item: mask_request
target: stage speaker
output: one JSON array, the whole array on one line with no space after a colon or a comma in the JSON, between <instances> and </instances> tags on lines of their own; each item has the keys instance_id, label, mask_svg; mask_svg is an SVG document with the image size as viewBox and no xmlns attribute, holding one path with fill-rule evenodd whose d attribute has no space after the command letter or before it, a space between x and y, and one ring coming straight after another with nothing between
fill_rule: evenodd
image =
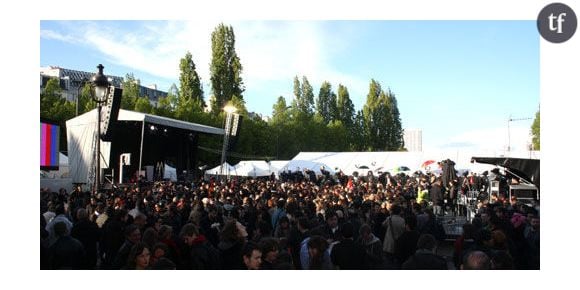
<instances>
[{"instance_id":1,"label":"stage speaker","mask_svg":"<svg viewBox=\"0 0 580 290\"><path fill-rule=\"evenodd\" d=\"M234 113L232 122L231 133L229 144L229 150L233 150L235 147L239 138L240 130L243 117L239 114Z\"/></svg>"},{"instance_id":2,"label":"stage speaker","mask_svg":"<svg viewBox=\"0 0 580 290\"><path fill-rule=\"evenodd\" d=\"M108 94L106 102L103 107L101 113L101 139L104 141L112 141L113 131L116 125L121 102L122 93L122 89L111 86Z\"/></svg>"}]
</instances>

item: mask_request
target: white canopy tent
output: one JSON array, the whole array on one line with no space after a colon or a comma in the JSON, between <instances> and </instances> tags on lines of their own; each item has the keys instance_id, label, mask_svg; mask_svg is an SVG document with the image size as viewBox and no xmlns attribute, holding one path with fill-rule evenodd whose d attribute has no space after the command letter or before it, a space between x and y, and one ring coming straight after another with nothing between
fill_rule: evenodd
<instances>
[{"instance_id":1,"label":"white canopy tent","mask_svg":"<svg viewBox=\"0 0 580 290\"><path fill-rule=\"evenodd\" d=\"M335 174L335 170L328 165L328 164L317 161L298 159L295 156L295 159L289 161L286 166L278 172L288 171L293 172L299 171L303 171L304 169L308 169L314 171L318 175L322 175L321 169L322 167L331 174Z\"/></svg>"},{"instance_id":2,"label":"white canopy tent","mask_svg":"<svg viewBox=\"0 0 580 290\"><path fill-rule=\"evenodd\" d=\"M297 155L290 161L286 167L292 170L296 167L307 167L298 165L306 161L318 163L336 171L340 170L347 175L351 175L355 171L361 173L365 173L372 170L374 173L383 172L395 172L398 167L404 166L409 167L411 172L421 170L421 165L427 160L433 160L437 162L448 159L450 159L456 163L455 168L459 171L471 171L480 173L493 167L485 164L470 163L473 156L481 156L498 157L503 156L501 152L470 152L448 151L426 151L424 152L302 152ZM510 157L529 158L539 159L540 152L536 151L523 151L521 152L509 152ZM432 165L433 171L437 171L436 165Z\"/></svg>"},{"instance_id":3,"label":"white canopy tent","mask_svg":"<svg viewBox=\"0 0 580 290\"><path fill-rule=\"evenodd\" d=\"M268 162L269 166L269 170L274 173L278 176L278 172L279 172L285 167L286 167L289 162L288 160L275 160L277 161L272 161Z\"/></svg>"},{"instance_id":4,"label":"white canopy tent","mask_svg":"<svg viewBox=\"0 0 580 290\"><path fill-rule=\"evenodd\" d=\"M70 174L73 183L90 183L89 178L89 171L93 165L93 161L95 157L97 134L97 109L93 110L69 120L66 123L68 149ZM99 159L101 168L108 168L109 166L111 142L105 142L101 140L100 145L101 156Z\"/></svg>"},{"instance_id":5,"label":"white canopy tent","mask_svg":"<svg viewBox=\"0 0 580 290\"><path fill-rule=\"evenodd\" d=\"M264 161L241 161L236 165L234 167L234 172L230 175L240 176L257 177L266 176L270 176L271 172L268 167L268 164Z\"/></svg>"},{"instance_id":6,"label":"white canopy tent","mask_svg":"<svg viewBox=\"0 0 580 290\"><path fill-rule=\"evenodd\" d=\"M231 175L235 170L235 168L233 166L226 162L223 163L223 164L213 168L205 171L204 175L208 176L225 175ZM223 171L222 169L223 167Z\"/></svg>"}]
</instances>

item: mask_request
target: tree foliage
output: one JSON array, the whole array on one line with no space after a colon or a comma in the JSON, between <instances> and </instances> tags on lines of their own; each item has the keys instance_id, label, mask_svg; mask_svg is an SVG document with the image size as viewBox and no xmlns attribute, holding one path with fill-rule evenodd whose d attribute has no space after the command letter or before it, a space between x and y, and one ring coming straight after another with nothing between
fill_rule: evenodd
<instances>
[{"instance_id":1,"label":"tree foliage","mask_svg":"<svg viewBox=\"0 0 580 290\"><path fill-rule=\"evenodd\" d=\"M332 121L337 119L338 112L337 111L337 101L336 94L332 91L332 87L329 82L325 81L321 86L318 97L316 105L316 111L323 119L326 124L330 123Z\"/></svg>"},{"instance_id":2,"label":"tree foliage","mask_svg":"<svg viewBox=\"0 0 580 290\"><path fill-rule=\"evenodd\" d=\"M61 96L62 90L60 87L60 81L56 78L51 78L47 83L40 95L40 117L48 119L57 122L61 128L65 128L65 122L69 119L73 118L75 114L75 104L66 100L66 99ZM59 142L60 148L66 148L66 134L61 134Z\"/></svg>"},{"instance_id":3,"label":"tree foliage","mask_svg":"<svg viewBox=\"0 0 580 290\"><path fill-rule=\"evenodd\" d=\"M540 111L536 111L536 115L531 127L532 141L532 149L535 150L540 150Z\"/></svg>"},{"instance_id":4,"label":"tree foliage","mask_svg":"<svg viewBox=\"0 0 580 290\"><path fill-rule=\"evenodd\" d=\"M128 73L124 79L122 85L123 91L121 101L121 108L128 110L134 110L137 100L140 96L140 80L135 78L132 73Z\"/></svg>"},{"instance_id":5,"label":"tree foliage","mask_svg":"<svg viewBox=\"0 0 580 290\"><path fill-rule=\"evenodd\" d=\"M213 114L218 114L227 102L234 96L243 99L243 93L245 89L241 75L242 71L242 66L239 58L235 50L235 36L232 26L227 26L222 23L216 27L211 36L212 48L212 57L210 67L210 77L213 97L211 101L211 106Z\"/></svg>"},{"instance_id":6,"label":"tree foliage","mask_svg":"<svg viewBox=\"0 0 580 290\"><path fill-rule=\"evenodd\" d=\"M196 67L194 62L192 58L192 54L188 51L185 56L185 57L180 60L180 78L179 76L180 84L180 90L179 99L182 100L188 99L192 99L196 100L204 105L203 90L200 78L196 71Z\"/></svg>"},{"instance_id":7,"label":"tree foliage","mask_svg":"<svg viewBox=\"0 0 580 290\"><path fill-rule=\"evenodd\" d=\"M367 150L376 151L397 151L403 148L403 133L396 99L394 95L390 90L386 92L382 90L381 86L376 80L371 80L369 87L369 91L366 103L363 108L363 114L365 138L366 142L365 146Z\"/></svg>"},{"instance_id":8,"label":"tree foliage","mask_svg":"<svg viewBox=\"0 0 580 290\"><path fill-rule=\"evenodd\" d=\"M135 111L148 114L153 113L153 107L150 102L148 97L146 95L145 97L141 97L136 100L134 110Z\"/></svg>"}]
</instances>

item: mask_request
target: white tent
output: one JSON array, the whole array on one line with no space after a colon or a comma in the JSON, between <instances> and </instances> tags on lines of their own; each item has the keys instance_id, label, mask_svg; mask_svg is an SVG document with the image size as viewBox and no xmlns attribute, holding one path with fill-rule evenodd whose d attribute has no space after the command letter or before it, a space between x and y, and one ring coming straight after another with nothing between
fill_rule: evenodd
<instances>
[{"instance_id":1,"label":"white tent","mask_svg":"<svg viewBox=\"0 0 580 290\"><path fill-rule=\"evenodd\" d=\"M258 177L263 176L269 176L271 173L268 167L268 164L264 161L241 161L236 165L234 167L234 173L231 175L240 176Z\"/></svg>"},{"instance_id":2,"label":"white tent","mask_svg":"<svg viewBox=\"0 0 580 290\"><path fill-rule=\"evenodd\" d=\"M235 170L235 168L233 166L226 162L224 162L224 164L218 166L211 169L205 171L205 175L231 175ZM223 171L222 169L223 166Z\"/></svg>"},{"instance_id":3,"label":"white tent","mask_svg":"<svg viewBox=\"0 0 580 290\"><path fill-rule=\"evenodd\" d=\"M304 169L308 169L314 171L317 175L321 175L321 169L322 167L331 174L335 174L335 170L325 163L315 161L295 159L289 161L286 166L278 172L287 171L294 172L299 171L303 171Z\"/></svg>"},{"instance_id":4,"label":"white tent","mask_svg":"<svg viewBox=\"0 0 580 290\"><path fill-rule=\"evenodd\" d=\"M89 173L89 169L94 165L93 161L95 157L97 134L97 109L93 110L67 121L66 122L70 174L73 183L89 183L88 177ZM101 168L109 168L110 142L101 141L100 149L101 153L100 164Z\"/></svg>"},{"instance_id":5,"label":"white tent","mask_svg":"<svg viewBox=\"0 0 580 290\"><path fill-rule=\"evenodd\" d=\"M276 174L278 174L279 171L285 167L286 167L289 161L287 160L275 160L277 161L272 161L268 162L270 172L272 172Z\"/></svg>"},{"instance_id":6,"label":"white tent","mask_svg":"<svg viewBox=\"0 0 580 290\"><path fill-rule=\"evenodd\" d=\"M177 181L177 177L176 168L170 166L166 164L164 164L163 178L166 179L168 179L172 181Z\"/></svg>"},{"instance_id":7,"label":"white tent","mask_svg":"<svg viewBox=\"0 0 580 290\"><path fill-rule=\"evenodd\" d=\"M336 171L340 170L349 176L355 171L363 174L369 171L377 172L393 172L395 168L402 166L409 167L411 173L421 169L421 165L427 160L431 160L440 161L450 159L456 163L455 168L480 173L485 170L489 170L491 166L471 163L471 157L477 156L501 157L503 152L461 152L452 150L450 151L399 152L302 152L297 155L290 161L286 167L294 171L296 167L309 167L298 165L306 161L318 163ZM525 151L520 152L509 152L510 157L528 158L532 157L538 159L540 153L536 151Z\"/></svg>"}]
</instances>

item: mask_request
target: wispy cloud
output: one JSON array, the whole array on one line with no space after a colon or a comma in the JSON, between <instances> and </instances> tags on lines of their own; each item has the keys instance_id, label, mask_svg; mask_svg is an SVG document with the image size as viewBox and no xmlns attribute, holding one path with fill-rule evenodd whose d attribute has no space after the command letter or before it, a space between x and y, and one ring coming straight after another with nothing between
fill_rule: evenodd
<instances>
[{"instance_id":1,"label":"wispy cloud","mask_svg":"<svg viewBox=\"0 0 580 290\"><path fill-rule=\"evenodd\" d=\"M486 151L502 151L507 150L508 142L508 133L507 128L484 128L460 133L454 135L445 142L443 143L432 145L438 149L460 149ZM510 130L509 144L512 151L523 151L528 150L528 146L531 141L530 132L530 128L518 126L519 127L513 126Z\"/></svg>"},{"instance_id":2,"label":"wispy cloud","mask_svg":"<svg viewBox=\"0 0 580 290\"><path fill-rule=\"evenodd\" d=\"M289 86L278 92L272 92L272 96L283 95L290 101L292 81L294 76L307 76L316 91L323 81L331 81L335 90L340 82L347 86L351 95L363 95L368 85L368 81L341 71L335 59L336 52L328 35L320 22L300 21L287 22L283 21L240 21L224 24L233 26L236 37L236 50L241 59L244 70L242 76L248 89L268 86L273 83L287 82ZM73 28L69 27L71 35L67 35L48 30L41 32L42 37L70 42L75 40L102 53L112 62L165 79L177 80L179 76L179 61L187 51L191 52L198 72L207 91L209 91L209 70L211 58L211 33L220 22L168 21L142 22L131 23L129 31L125 26L111 24L107 22L81 22Z\"/></svg>"},{"instance_id":3,"label":"wispy cloud","mask_svg":"<svg viewBox=\"0 0 580 290\"><path fill-rule=\"evenodd\" d=\"M69 43L73 43L78 42L75 37L74 37L70 35L65 35L55 31L46 29L41 29L40 32L40 37L45 39L52 40L56 40Z\"/></svg>"}]
</instances>

